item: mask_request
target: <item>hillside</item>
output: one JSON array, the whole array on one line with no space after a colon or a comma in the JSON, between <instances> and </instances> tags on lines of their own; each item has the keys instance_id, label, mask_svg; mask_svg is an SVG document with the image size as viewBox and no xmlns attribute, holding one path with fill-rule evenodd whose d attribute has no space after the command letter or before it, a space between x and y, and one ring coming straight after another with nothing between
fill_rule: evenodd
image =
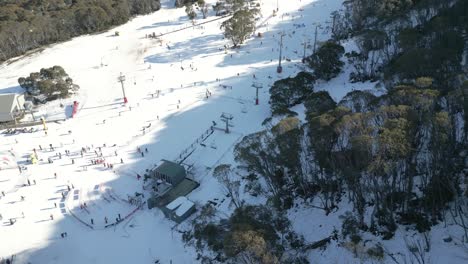
<instances>
[{"instance_id":1,"label":"hillside","mask_svg":"<svg viewBox=\"0 0 468 264\"><path fill-rule=\"evenodd\" d=\"M466 55L466 0L452 1L329 0L248 1L228 0L228 7L240 10L260 10L251 17L233 15L216 16L216 0L175 9L175 0L161 0L161 10L148 4L114 25L115 14L102 27L72 32L65 39L54 39L47 43L63 42L50 46L36 45L44 49L0 64L0 94L24 91L18 79L37 72L63 71L80 89L57 100L34 106L19 123L29 130L0 130L0 189L2 193L0 201L0 261L13 258L13 263L300 263L464 263L467 258L468 195L466 173L468 168ZM200 185L185 197L195 204L196 212L180 223L171 220L158 208L148 209L147 200L157 194L144 175L165 159L183 165L190 180ZM62 1L55 1L62 11L91 5L130 6L138 1ZM3 7L41 10L53 20L53 8L38 7L47 1L6 1ZM229 23L233 17L256 25L243 42L231 34L239 29ZM40 117L46 119L46 126L32 122ZM205 19L202 11L205 4L209 6ZM35 154L38 161L32 165L31 158ZM133 15L146 13L125 22ZM283 71L278 70L278 57Z\"/></svg>"},{"instance_id":2,"label":"hillside","mask_svg":"<svg viewBox=\"0 0 468 264\"><path fill-rule=\"evenodd\" d=\"M130 18L136 15L147 14L155 11L160 8L159 0L104 0L100 1L82 0L51 0L33 1L29 0L13 1L0 1L0 63L14 57L21 55L33 49L40 48L46 45L68 40L74 37L86 34L96 33L127 22Z\"/></svg>"}]
</instances>

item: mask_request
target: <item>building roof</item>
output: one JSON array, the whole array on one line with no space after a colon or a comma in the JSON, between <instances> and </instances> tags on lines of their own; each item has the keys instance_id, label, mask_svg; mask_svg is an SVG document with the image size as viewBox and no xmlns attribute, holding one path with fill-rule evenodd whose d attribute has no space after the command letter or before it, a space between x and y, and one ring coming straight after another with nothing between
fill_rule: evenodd
<instances>
[{"instance_id":1,"label":"building roof","mask_svg":"<svg viewBox=\"0 0 468 264\"><path fill-rule=\"evenodd\" d=\"M162 161L164 162L155 169L155 170L160 173L168 176L169 177L180 178L182 179L186 177L186 173L185 168L181 165L177 163L165 160Z\"/></svg>"},{"instance_id":2,"label":"building roof","mask_svg":"<svg viewBox=\"0 0 468 264\"><path fill-rule=\"evenodd\" d=\"M15 102L16 96L17 95L13 93L11 94L0 94L0 113L11 113L11 111Z\"/></svg>"},{"instance_id":3,"label":"building roof","mask_svg":"<svg viewBox=\"0 0 468 264\"><path fill-rule=\"evenodd\" d=\"M167 205L166 208L172 211L175 211L175 214L179 217L183 216L186 212L190 210L194 205L194 203L186 198L185 196L180 196L182 197L179 197Z\"/></svg>"},{"instance_id":4,"label":"building roof","mask_svg":"<svg viewBox=\"0 0 468 264\"><path fill-rule=\"evenodd\" d=\"M150 209L154 207L164 207L179 197L188 195L188 194L199 186L199 183L196 182L187 178L184 179L184 180L168 191L161 196L150 198L148 201L148 205Z\"/></svg>"}]
</instances>

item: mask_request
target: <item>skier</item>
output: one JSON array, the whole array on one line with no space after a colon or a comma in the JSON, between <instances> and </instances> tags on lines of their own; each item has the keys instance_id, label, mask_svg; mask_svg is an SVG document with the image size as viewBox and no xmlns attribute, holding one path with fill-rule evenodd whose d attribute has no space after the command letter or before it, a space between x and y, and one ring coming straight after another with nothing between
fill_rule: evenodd
<instances>
[{"instance_id":1,"label":"skier","mask_svg":"<svg viewBox=\"0 0 468 264\"><path fill-rule=\"evenodd\" d=\"M123 165L123 159L121 158L120 160Z\"/></svg>"},{"instance_id":2,"label":"skier","mask_svg":"<svg viewBox=\"0 0 468 264\"><path fill-rule=\"evenodd\" d=\"M50 214L50 219L53 220L54 220L53 214Z\"/></svg>"},{"instance_id":3,"label":"skier","mask_svg":"<svg viewBox=\"0 0 468 264\"><path fill-rule=\"evenodd\" d=\"M146 148L145 147L145 152L148 153L148 149Z\"/></svg>"},{"instance_id":4,"label":"skier","mask_svg":"<svg viewBox=\"0 0 468 264\"><path fill-rule=\"evenodd\" d=\"M94 221L91 217L91 224L94 225Z\"/></svg>"}]
</instances>

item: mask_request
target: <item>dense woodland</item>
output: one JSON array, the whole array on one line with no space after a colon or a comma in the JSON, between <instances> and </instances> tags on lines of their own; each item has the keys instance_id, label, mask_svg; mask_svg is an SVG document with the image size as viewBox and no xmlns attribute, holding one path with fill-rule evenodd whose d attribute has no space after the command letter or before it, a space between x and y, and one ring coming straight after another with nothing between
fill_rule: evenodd
<instances>
[{"instance_id":1,"label":"dense woodland","mask_svg":"<svg viewBox=\"0 0 468 264\"><path fill-rule=\"evenodd\" d=\"M134 15L145 14L158 10L160 6L159 0L101 0L97 1L93 0L2 0L0 3L0 62L16 56L21 55L30 50L49 44L67 40L73 37L84 34L95 33L126 22Z\"/></svg>"},{"instance_id":2,"label":"dense woodland","mask_svg":"<svg viewBox=\"0 0 468 264\"><path fill-rule=\"evenodd\" d=\"M427 232L434 224L443 223L458 225L464 230L463 240L468 242L468 191L466 187L468 166L468 75L467 61L468 53L468 1L420 0L347 0L341 12L335 12L332 17L332 39L322 44L314 54L304 60L309 70L292 77L276 81L270 89L270 101L272 116L264 121L264 130L246 136L236 145L234 153L239 166L236 170L225 165L214 170L226 188L226 193L236 207L234 214L227 220L216 220L216 216L209 221L197 219L193 233L199 247L207 246L218 254L213 257L202 257L206 263L307 263L298 253L326 245L332 239L363 247L362 234L367 231L384 239L391 239L399 226L425 234L419 248L412 251L417 258L392 259L397 263L428 263L424 253L430 250L430 238ZM343 202L351 205L351 211L342 216L343 224L341 231L324 238L318 237L316 243L306 245L302 239L290 232L288 221L283 221L285 212L301 202L322 210L327 215L336 211ZM371 91L353 91L336 103L326 91L315 92L314 86L318 80L322 82L332 79L342 72L345 61L354 69L349 78L350 82L374 81L387 92L379 97ZM267 196L268 204L255 207L258 214L245 215L251 208L238 197L241 190L253 196ZM379 261L386 256L382 245L367 242L366 255ZM282 225L259 226L262 211L267 209L275 213L270 222L281 221ZM290 108L298 104L305 104L306 120L302 122ZM347 54L341 45L342 41L356 41L358 49ZM245 183L244 188L239 189L239 181ZM265 246L271 254L263 255ZM270 234L281 234L282 240ZM213 215L204 210L202 216ZM239 229L247 236L238 234Z\"/></svg>"}]
</instances>

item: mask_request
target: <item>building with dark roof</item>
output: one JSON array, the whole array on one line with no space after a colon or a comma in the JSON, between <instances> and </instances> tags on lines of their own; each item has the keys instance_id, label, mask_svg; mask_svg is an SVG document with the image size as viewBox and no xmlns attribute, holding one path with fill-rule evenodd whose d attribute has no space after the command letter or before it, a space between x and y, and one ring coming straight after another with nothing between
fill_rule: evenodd
<instances>
[{"instance_id":1,"label":"building with dark roof","mask_svg":"<svg viewBox=\"0 0 468 264\"><path fill-rule=\"evenodd\" d=\"M157 179L162 180L174 186L178 184L183 181L186 177L186 173L185 168L181 165L177 163L165 160L163 160L163 161L157 168L152 171L151 172L153 178Z\"/></svg>"},{"instance_id":2,"label":"building with dark roof","mask_svg":"<svg viewBox=\"0 0 468 264\"><path fill-rule=\"evenodd\" d=\"M153 195L148 201L148 206L150 209L156 207L162 208L164 207L178 198L186 195L199 186L199 183L191 179L187 178L187 173L184 167L178 163L172 162L173 161L162 160L161 164L148 172L150 183L147 187L152 189Z\"/></svg>"}]
</instances>

